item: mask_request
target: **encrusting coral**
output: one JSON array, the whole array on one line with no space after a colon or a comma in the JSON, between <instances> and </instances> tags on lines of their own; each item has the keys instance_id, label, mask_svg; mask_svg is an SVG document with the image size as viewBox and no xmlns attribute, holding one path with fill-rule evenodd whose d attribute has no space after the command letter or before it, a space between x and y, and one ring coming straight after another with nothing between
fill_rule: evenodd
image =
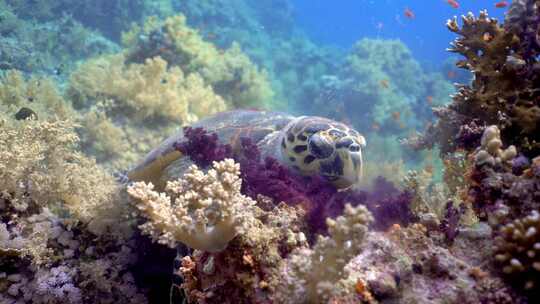
<instances>
[{"instance_id":1,"label":"encrusting coral","mask_svg":"<svg viewBox=\"0 0 540 304\"><path fill-rule=\"evenodd\" d=\"M226 248L227 244L239 233L245 230L252 215L252 207L256 202L240 193L241 182L239 165L231 159L226 159L220 162L214 162L213 168L206 173L200 171L196 165L191 166L180 180L168 182L165 190L167 194L154 191L153 185L142 182L135 183L128 188L128 193L137 201L136 206L148 221L140 226L143 232L150 235L154 240L172 247L181 242L192 248L213 252L220 251Z\"/></svg>"}]
</instances>

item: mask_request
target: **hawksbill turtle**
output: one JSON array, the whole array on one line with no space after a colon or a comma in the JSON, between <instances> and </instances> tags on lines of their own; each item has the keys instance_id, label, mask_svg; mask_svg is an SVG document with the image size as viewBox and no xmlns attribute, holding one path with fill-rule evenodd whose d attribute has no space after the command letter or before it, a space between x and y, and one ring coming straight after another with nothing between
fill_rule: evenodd
<instances>
[{"instance_id":1,"label":"hawksbill turtle","mask_svg":"<svg viewBox=\"0 0 540 304\"><path fill-rule=\"evenodd\" d=\"M194 123L193 128L201 127L210 132L216 132L221 143L230 144L234 152L240 149L240 139L244 137L250 138L260 149L262 157L270 156L303 175L312 175L319 174L331 182L338 188L345 188L358 183L362 175L362 149L366 144L365 138L355 130L344 124L330 119L314 116L304 116L296 117L285 113L253 110L234 110L226 112L222 112ZM175 143L183 141L184 135L181 131L167 139L145 157L139 165L128 171L127 176L131 181L142 181L151 182L158 188L163 187L168 180L180 177L191 163L188 157L183 157L182 153L175 148Z\"/></svg>"}]
</instances>

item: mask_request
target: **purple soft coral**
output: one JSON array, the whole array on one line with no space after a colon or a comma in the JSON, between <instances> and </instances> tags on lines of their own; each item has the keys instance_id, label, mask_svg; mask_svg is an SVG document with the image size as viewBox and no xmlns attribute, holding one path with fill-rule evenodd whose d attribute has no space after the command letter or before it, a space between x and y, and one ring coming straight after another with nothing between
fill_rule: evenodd
<instances>
[{"instance_id":1,"label":"purple soft coral","mask_svg":"<svg viewBox=\"0 0 540 304\"><path fill-rule=\"evenodd\" d=\"M235 155L235 160L240 163L242 182L242 193L255 199L260 194L271 198L276 202L284 201L290 204L301 205L307 212L306 218L311 234L326 232L326 226L325 221L327 217L334 218L342 214L345 204L349 203L353 205L364 204L373 214L376 220L372 226L378 230L384 230L396 223L406 226L415 219L410 209L411 194L399 190L391 183L380 177L376 179L372 192L353 190L338 191L332 184L320 176L303 176L293 171L274 158L268 156L262 161L260 151L256 144L249 138L241 138L241 147L239 155ZM185 128L185 134L187 141L176 144L176 148L190 157L197 165L205 167L214 161L233 156L229 145L220 144L215 133L210 134L202 128Z\"/></svg>"},{"instance_id":2,"label":"purple soft coral","mask_svg":"<svg viewBox=\"0 0 540 304\"><path fill-rule=\"evenodd\" d=\"M210 166L213 161L217 161L232 157L232 150L230 145L222 144L219 141L217 134L213 133L209 134L204 128L196 128L186 127L183 129L185 138L188 140L186 141L175 143L175 148L184 154L189 156L198 166L205 167Z\"/></svg>"}]
</instances>

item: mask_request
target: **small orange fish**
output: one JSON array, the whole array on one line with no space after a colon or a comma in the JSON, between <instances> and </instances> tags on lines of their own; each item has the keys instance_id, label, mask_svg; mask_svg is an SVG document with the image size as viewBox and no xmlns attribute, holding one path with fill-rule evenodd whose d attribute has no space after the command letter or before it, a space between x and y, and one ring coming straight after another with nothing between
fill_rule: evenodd
<instances>
[{"instance_id":1,"label":"small orange fish","mask_svg":"<svg viewBox=\"0 0 540 304\"><path fill-rule=\"evenodd\" d=\"M459 3L455 0L447 0L447 3L455 9L459 8Z\"/></svg>"},{"instance_id":2,"label":"small orange fish","mask_svg":"<svg viewBox=\"0 0 540 304\"><path fill-rule=\"evenodd\" d=\"M396 112L392 112L392 117L395 121L399 121L400 119L401 113L398 111L394 111Z\"/></svg>"},{"instance_id":3,"label":"small orange fish","mask_svg":"<svg viewBox=\"0 0 540 304\"><path fill-rule=\"evenodd\" d=\"M207 35L207 39L211 40L215 40L217 37L217 35L216 34L211 32L212 33L208 33Z\"/></svg>"},{"instance_id":4,"label":"small orange fish","mask_svg":"<svg viewBox=\"0 0 540 304\"><path fill-rule=\"evenodd\" d=\"M406 9L405 7L404 13L405 17L409 19L415 19L415 15L413 11L407 7Z\"/></svg>"},{"instance_id":5,"label":"small orange fish","mask_svg":"<svg viewBox=\"0 0 540 304\"><path fill-rule=\"evenodd\" d=\"M406 129L406 124L402 122L399 123L399 128L402 129Z\"/></svg>"},{"instance_id":6,"label":"small orange fish","mask_svg":"<svg viewBox=\"0 0 540 304\"><path fill-rule=\"evenodd\" d=\"M488 42L492 40L493 38L493 37L489 32L485 32L482 37L482 39L486 42Z\"/></svg>"},{"instance_id":7,"label":"small orange fish","mask_svg":"<svg viewBox=\"0 0 540 304\"><path fill-rule=\"evenodd\" d=\"M376 123L373 123L371 127L373 131L378 131L380 130L380 126L379 124L375 122Z\"/></svg>"},{"instance_id":8,"label":"small orange fish","mask_svg":"<svg viewBox=\"0 0 540 304\"><path fill-rule=\"evenodd\" d=\"M381 88L382 87L386 89L389 88L389 81L386 79L384 79L380 81Z\"/></svg>"},{"instance_id":9,"label":"small orange fish","mask_svg":"<svg viewBox=\"0 0 540 304\"><path fill-rule=\"evenodd\" d=\"M427 96L426 98L426 102L429 104L427 105L432 105L433 103L433 96L429 95L431 96Z\"/></svg>"},{"instance_id":10,"label":"small orange fish","mask_svg":"<svg viewBox=\"0 0 540 304\"><path fill-rule=\"evenodd\" d=\"M447 77L450 79L452 79L456 77L456 72L451 70L449 72L448 70Z\"/></svg>"},{"instance_id":11,"label":"small orange fish","mask_svg":"<svg viewBox=\"0 0 540 304\"><path fill-rule=\"evenodd\" d=\"M495 7L498 8L504 8L508 6L508 2L506 1L500 1L496 3L495 2Z\"/></svg>"}]
</instances>

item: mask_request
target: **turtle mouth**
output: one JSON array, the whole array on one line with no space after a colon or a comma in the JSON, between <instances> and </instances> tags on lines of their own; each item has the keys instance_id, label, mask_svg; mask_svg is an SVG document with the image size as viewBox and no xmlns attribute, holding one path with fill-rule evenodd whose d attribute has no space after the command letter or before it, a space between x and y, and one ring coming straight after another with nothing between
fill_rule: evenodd
<instances>
[{"instance_id":1,"label":"turtle mouth","mask_svg":"<svg viewBox=\"0 0 540 304\"><path fill-rule=\"evenodd\" d=\"M338 151L338 152L332 164L333 171L326 171L328 166L321 165L321 172L324 178L339 188L347 188L353 185L358 184L362 176L362 158L361 151L355 152L351 152L346 150Z\"/></svg>"}]
</instances>

